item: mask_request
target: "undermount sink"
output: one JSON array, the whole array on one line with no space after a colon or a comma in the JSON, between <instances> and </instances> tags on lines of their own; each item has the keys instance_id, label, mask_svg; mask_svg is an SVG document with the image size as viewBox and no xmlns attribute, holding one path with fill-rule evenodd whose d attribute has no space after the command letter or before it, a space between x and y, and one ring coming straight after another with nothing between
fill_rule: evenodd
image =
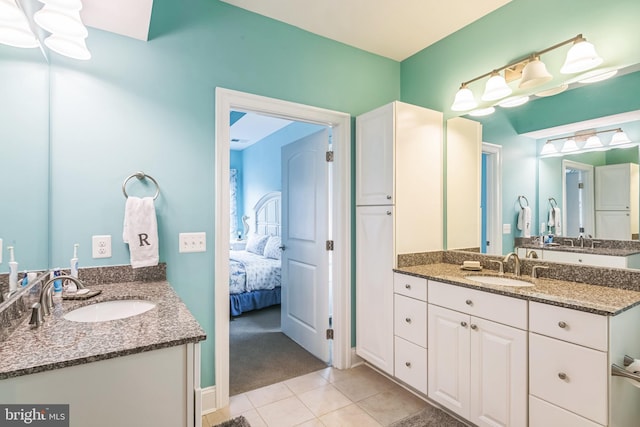
<instances>
[{"instance_id":1,"label":"undermount sink","mask_svg":"<svg viewBox=\"0 0 640 427\"><path fill-rule=\"evenodd\" d=\"M509 277L497 276L470 275L469 276L465 276L465 278L474 281L485 284L498 285L516 287L532 287L536 285L527 281L517 279Z\"/></svg>"},{"instance_id":2,"label":"undermount sink","mask_svg":"<svg viewBox=\"0 0 640 427\"><path fill-rule=\"evenodd\" d=\"M147 312L157 305L152 302L144 300L114 300L101 302L78 308L67 313L63 317L67 320L77 322L101 322L126 318L138 315Z\"/></svg>"}]
</instances>

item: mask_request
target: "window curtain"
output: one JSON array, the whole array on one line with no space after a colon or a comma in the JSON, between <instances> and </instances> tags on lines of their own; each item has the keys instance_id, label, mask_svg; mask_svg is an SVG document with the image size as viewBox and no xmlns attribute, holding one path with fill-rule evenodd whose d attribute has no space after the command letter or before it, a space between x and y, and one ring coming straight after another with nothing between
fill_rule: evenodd
<instances>
[{"instance_id":1,"label":"window curtain","mask_svg":"<svg viewBox=\"0 0 640 427\"><path fill-rule=\"evenodd\" d=\"M230 172L230 233L232 239L237 237L237 199L236 201L237 193L237 169L231 169Z\"/></svg>"}]
</instances>

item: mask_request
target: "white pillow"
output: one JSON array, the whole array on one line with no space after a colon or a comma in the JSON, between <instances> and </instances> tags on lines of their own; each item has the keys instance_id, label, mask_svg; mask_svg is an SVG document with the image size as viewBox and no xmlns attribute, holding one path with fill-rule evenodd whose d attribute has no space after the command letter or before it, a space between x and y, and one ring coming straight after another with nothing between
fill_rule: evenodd
<instances>
[{"instance_id":1,"label":"white pillow","mask_svg":"<svg viewBox=\"0 0 640 427\"><path fill-rule=\"evenodd\" d=\"M265 247L270 236L264 235L259 235L254 233L250 233L247 239L247 243L245 249L248 252L254 253L263 256Z\"/></svg>"},{"instance_id":2,"label":"white pillow","mask_svg":"<svg viewBox=\"0 0 640 427\"><path fill-rule=\"evenodd\" d=\"M270 236L266 245L264 249L264 257L280 260L281 258L282 249L280 248L281 244L281 240L280 236Z\"/></svg>"}]
</instances>

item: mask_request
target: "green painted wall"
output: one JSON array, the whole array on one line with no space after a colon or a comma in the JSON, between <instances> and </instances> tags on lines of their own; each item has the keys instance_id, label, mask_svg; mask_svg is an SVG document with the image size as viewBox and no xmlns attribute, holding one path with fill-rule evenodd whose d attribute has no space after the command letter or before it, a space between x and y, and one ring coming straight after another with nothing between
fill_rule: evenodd
<instances>
[{"instance_id":1,"label":"green painted wall","mask_svg":"<svg viewBox=\"0 0 640 427\"><path fill-rule=\"evenodd\" d=\"M80 242L80 265L128 264L128 251L121 238L124 198L120 189L123 179L139 169L153 176L161 186L162 194L156 203L160 237L160 259L167 264L168 280L209 335L202 347L202 387L214 385L214 286L228 286L214 281L214 256L228 256L213 253L215 216L222 213L214 212L214 143L215 87L222 87L350 113L354 116L400 97L400 63L346 46L218 1L204 0L156 0L154 5L149 42L143 42L92 29L87 42L94 56L90 62L78 62L55 56L51 67L52 221L51 233L53 266L67 266L73 243ZM209 251L199 254L178 254L178 232L206 231ZM113 259L97 260L90 259L90 237L94 234L111 234L113 238ZM150 190L131 184L130 193L149 194Z\"/></svg>"}]
</instances>

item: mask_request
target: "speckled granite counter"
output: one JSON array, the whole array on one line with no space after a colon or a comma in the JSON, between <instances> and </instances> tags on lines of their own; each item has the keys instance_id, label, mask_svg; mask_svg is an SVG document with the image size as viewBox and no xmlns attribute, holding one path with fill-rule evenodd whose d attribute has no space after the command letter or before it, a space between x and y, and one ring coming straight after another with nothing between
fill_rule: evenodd
<instances>
[{"instance_id":1,"label":"speckled granite counter","mask_svg":"<svg viewBox=\"0 0 640 427\"><path fill-rule=\"evenodd\" d=\"M0 380L65 367L200 341L206 339L206 334L184 304L166 281L114 283L106 285L94 285L89 281L86 286L93 290L102 289L102 294L88 300L80 301L62 301L58 299L51 314L41 327L32 330L28 324L28 317L0 347ZM82 306L115 299L144 299L156 303L156 307L145 313L128 318L104 322L90 323L71 322L62 317L66 312Z\"/></svg>"},{"instance_id":2,"label":"speckled granite counter","mask_svg":"<svg viewBox=\"0 0 640 427\"><path fill-rule=\"evenodd\" d=\"M461 270L460 265L447 263L428 264L402 267L394 270L398 272L461 286L528 300L541 302L553 305L571 308L603 315L616 315L640 303L640 292L603 286L549 279L531 279L525 276L519 277L519 279L532 282L535 286L529 287L514 287L484 284L464 278L465 276L482 274L491 275L496 275L496 271L486 270L479 272ZM511 274L506 273L504 277L516 277Z\"/></svg>"}]
</instances>

